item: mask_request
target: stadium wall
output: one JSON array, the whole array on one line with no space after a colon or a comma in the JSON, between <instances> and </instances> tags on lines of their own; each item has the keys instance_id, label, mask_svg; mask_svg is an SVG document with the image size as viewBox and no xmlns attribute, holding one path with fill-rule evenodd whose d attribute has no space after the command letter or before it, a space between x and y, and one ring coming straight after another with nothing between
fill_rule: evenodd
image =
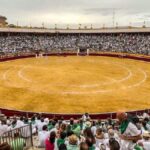
<instances>
[{"instance_id":1,"label":"stadium wall","mask_svg":"<svg viewBox=\"0 0 150 150\"><path fill-rule=\"evenodd\" d=\"M93 56L102 56L111 57L124 58L138 60L150 62L150 56L144 55L129 54L125 53L113 53L106 52L102 53L91 53L88 55ZM32 54L32 55L19 56L5 57L0 58L0 62L13 60L27 58L35 57L36 56ZM78 54L76 53L49 53L51 54L46 54L46 56L61 56L65 57L66 56L75 56Z\"/></svg>"}]
</instances>

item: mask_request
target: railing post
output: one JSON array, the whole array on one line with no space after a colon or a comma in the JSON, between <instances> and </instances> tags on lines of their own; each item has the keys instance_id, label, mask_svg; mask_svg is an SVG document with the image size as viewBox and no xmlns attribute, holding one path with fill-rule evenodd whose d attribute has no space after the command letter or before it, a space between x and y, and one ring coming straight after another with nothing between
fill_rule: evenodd
<instances>
[{"instance_id":1,"label":"railing post","mask_svg":"<svg viewBox=\"0 0 150 150\"><path fill-rule=\"evenodd\" d=\"M32 121L30 124L30 133L31 145L33 148L33 142L32 129Z\"/></svg>"}]
</instances>

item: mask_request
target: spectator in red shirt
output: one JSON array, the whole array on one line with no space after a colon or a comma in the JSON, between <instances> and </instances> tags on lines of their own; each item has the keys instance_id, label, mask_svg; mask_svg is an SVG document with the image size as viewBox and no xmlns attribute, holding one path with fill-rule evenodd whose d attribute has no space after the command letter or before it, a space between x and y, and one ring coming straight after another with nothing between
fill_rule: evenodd
<instances>
[{"instance_id":1,"label":"spectator in red shirt","mask_svg":"<svg viewBox=\"0 0 150 150\"><path fill-rule=\"evenodd\" d=\"M48 139L46 139L45 144L46 150L54 150L55 146L54 147L55 143L56 133L54 131L50 133L50 138Z\"/></svg>"}]
</instances>

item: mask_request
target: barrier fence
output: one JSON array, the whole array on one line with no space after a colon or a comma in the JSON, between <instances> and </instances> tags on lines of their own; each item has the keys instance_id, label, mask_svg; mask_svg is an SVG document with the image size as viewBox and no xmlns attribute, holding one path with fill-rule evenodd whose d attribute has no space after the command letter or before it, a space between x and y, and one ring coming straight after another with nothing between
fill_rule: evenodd
<instances>
[{"instance_id":1,"label":"barrier fence","mask_svg":"<svg viewBox=\"0 0 150 150\"><path fill-rule=\"evenodd\" d=\"M29 112L16 110L12 110L8 109L0 108L0 113L5 115L8 116L15 116L13 115L20 116L24 116L31 117L35 114L39 114L43 116L41 117L50 118L56 118L61 119L63 116L63 119L68 120L70 120L70 118L78 119L82 117L84 115L80 113L69 114L59 113L61 114L56 113L52 113L36 112ZM116 112L105 112L103 113L93 113L89 114L91 119L106 119L110 118L112 119L116 119ZM140 115L144 113L145 112L149 114L150 114L150 109L146 109L144 110L140 110L130 111L126 112L132 115Z\"/></svg>"},{"instance_id":2,"label":"barrier fence","mask_svg":"<svg viewBox=\"0 0 150 150\"><path fill-rule=\"evenodd\" d=\"M150 56L148 55L144 55L132 54L124 53L108 52L89 52L89 56L102 56L111 57L124 58L138 60L150 62ZM35 55L33 54L28 54L28 55L12 56L5 56L1 57L0 55L0 62L13 60L27 58L35 57ZM42 55L45 56L77 56L77 52L61 52L63 53L55 52L50 52L52 53L44 54Z\"/></svg>"},{"instance_id":3,"label":"barrier fence","mask_svg":"<svg viewBox=\"0 0 150 150\"><path fill-rule=\"evenodd\" d=\"M7 146L8 146L13 150L20 150L27 149L33 146L32 132L32 128L31 124L29 125L28 125L15 129L9 131L4 133L0 138L0 145Z\"/></svg>"}]
</instances>

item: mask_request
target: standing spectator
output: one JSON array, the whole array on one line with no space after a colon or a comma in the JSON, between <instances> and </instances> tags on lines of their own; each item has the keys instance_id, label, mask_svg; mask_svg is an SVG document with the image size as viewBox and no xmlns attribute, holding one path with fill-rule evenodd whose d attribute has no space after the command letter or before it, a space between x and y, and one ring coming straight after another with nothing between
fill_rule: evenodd
<instances>
[{"instance_id":1,"label":"standing spectator","mask_svg":"<svg viewBox=\"0 0 150 150\"><path fill-rule=\"evenodd\" d=\"M46 125L47 125L44 121L44 119L42 117L41 119L38 123L37 125L38 131L42 131L43 126Z\"/></svg>"},{"instance_id":2,"label":"standing spectator","mask_svg":"<svg viewBox=\"0 0 150 150\"><path fill-rule=\"evenodd\" d=\"M120 125L119 129L120 129L121 147L121 150L133 150L135 146L137 141L141 139L141 131L137 129L137 128L132 122L128 120L127 114L124 112L118 112L117 114L117 118L119 121Z\"/></svg>"},{"instance_id":3,"label":"standing spectator","mask_svg":"<svg viewBox=\"0 0 150 150\"><path fill-rule=\"evenodd\" d=\"M8 129L8 125L6 124L6 120L2 120L0 126L0 136L2 136Z\"/></svg>"},{"instance_id":4,"label":"standing spectator","mask_svg":"<svg viewBox=\"0 0 150 150\"><path fill-rule=\"evenodd\" d=\"M82 118L84 122L88 120L86 119L90 119L90 117L88 113L85 113L82 117Z\"/></svg>"},{"instance_id":5,"label":"standing spectator","mask_svg":"<svg viewBox=\"0 0 150 150\"><path fill-rule=\"evenodd\" d=\"M96 122L94 121L93 120L91 130L94 136L96 135L96 128L97 130L96 126Z\"/></svg>"},{"instance_id":6,"label":"standing spectator","mask_svg":"<svg viewBox=\"0 0 150 150\"><path fill-rule=\"evenodd\" d=\"M43 130L38 133L39 142L39 146L37 147L41 148L45 148L45 140L49 138L50 133L48 132L47 127L45 124L43 127Z\"/></svg>"}]
</instances>

